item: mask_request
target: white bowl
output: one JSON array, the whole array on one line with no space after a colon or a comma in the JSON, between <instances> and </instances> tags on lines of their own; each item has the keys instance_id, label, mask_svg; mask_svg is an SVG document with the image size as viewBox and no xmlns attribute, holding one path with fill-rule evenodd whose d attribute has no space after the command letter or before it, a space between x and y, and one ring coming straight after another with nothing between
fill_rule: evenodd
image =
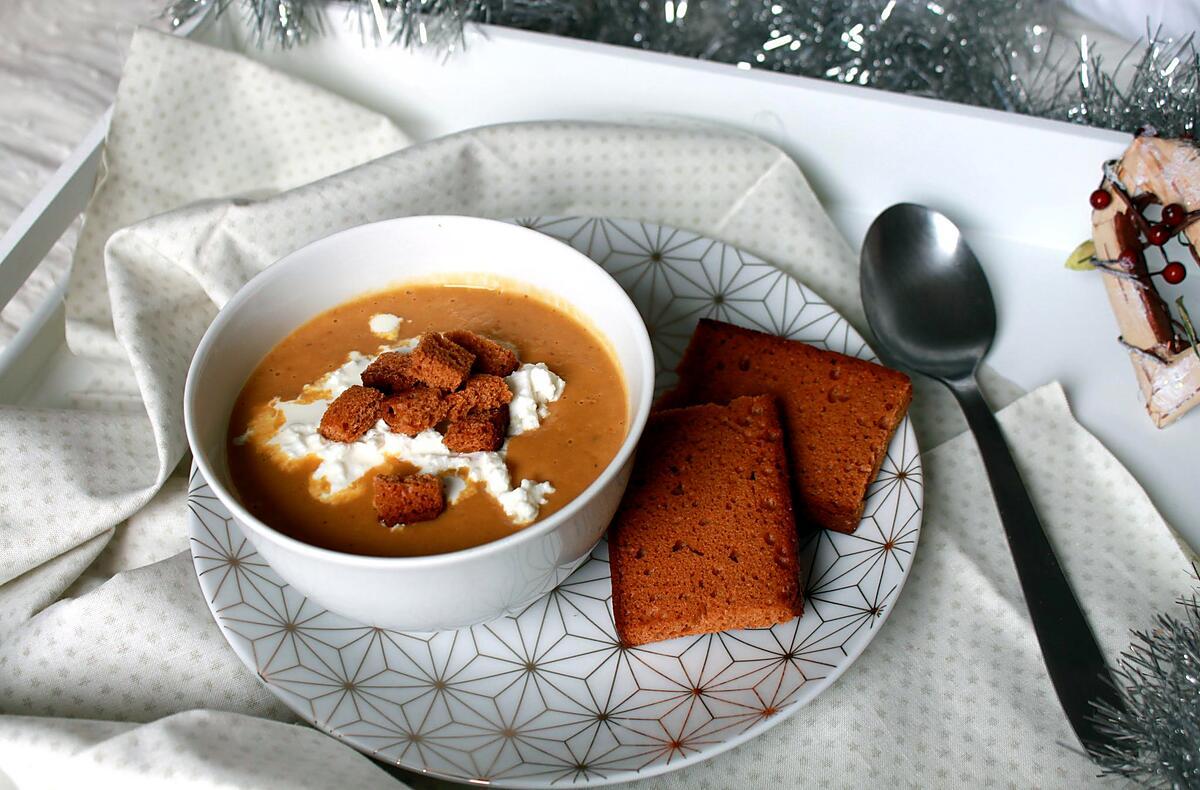
<instances>
[{"instance_id":1,"label":"white bowl","mask_svg":"<svg viewBox=\"0 0 1200 790\"><path fill-rule=\"evenodd\" d=\"M185 389L185 422L189 443L200 471L261 555L280 576L324 607L360 622L405 631L430 631L465 627L518 610L549 591L585 559L610 522L627 483L635 448L650 411L654 379L653 355L645 325L624 290L596 264L569 246L534 231L496 221L456 216L422 216L383 221L346 230L294 251L252 279L223 307L203 337L190 366ZM629 432L613 459L593 483L561 510L506 538L456 552L418 557L388 558L353 555L316 547L286 536L251 515L231 492L226 446L230 412L243 385L263 356L297 327L319 313L369 291L454 275L524 282L569 304L606 338L623 372L628 400Z\"/></svg>"}]
</instances>

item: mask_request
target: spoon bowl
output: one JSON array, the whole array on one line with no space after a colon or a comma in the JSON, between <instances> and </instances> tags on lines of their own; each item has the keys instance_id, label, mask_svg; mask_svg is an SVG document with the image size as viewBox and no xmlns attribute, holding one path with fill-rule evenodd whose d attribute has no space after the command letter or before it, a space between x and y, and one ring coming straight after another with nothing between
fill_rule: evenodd
<instances>
[{"instance_id":1,"label":"spoon bowl","mask_svg":"<svg viewBox=\"0 0 1200 790\"><path fill-rule=\"evenodd\" d=\"M866 234L862 251L861 286L869 324L885 356L898 365L948 382L970 378L990 348L996 331L996 313L991 291L982 267L953 222L940 213L920 205L903 203L890 207L877 217Z\"/></svg>"}]
</instances>

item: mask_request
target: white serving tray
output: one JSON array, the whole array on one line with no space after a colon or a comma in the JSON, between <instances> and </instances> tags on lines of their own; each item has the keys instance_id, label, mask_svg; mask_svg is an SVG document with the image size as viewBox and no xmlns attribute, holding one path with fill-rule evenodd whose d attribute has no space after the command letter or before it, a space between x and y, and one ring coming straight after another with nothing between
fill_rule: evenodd
<instances>
[{"instance_id":1,"label":"white serving tray","mask_svg":"<svg viewBox=\"0 0 1200 790\"><path fill-rule=\"evenodd\" d=\"M1062 262L1070 250L1090 234L1088 194L1098 184L1101 163L1120 154L1129 139L1125 135L866 89L489 26L468 32L466 50L447 59L430 52L364 45L358 19L335 11L325 36L298 50L259 49L246 37L236 13L201 25L191 34L199 40L238 51L384 112L420 140L480 125L538 119L636 120L671 117L710 121L750 131L783 148L798 161L841 230L856 249L872 217L892 203L911 200L939 208L961 224L989 274L999 308L1000 332L989 362L1000 373L1028 390L1054 379L1063 382L1077 417L1132 470L1169 522L1195 547L1200 547L1200 521L1190 514L1195 501L1184 481L1200 441L1200 414L1191 414L1169 429L1156 430L1144 413L1128 359L1115 341L1117 332L1099 277L1065 271ZM0 243L0 305L7 300L86 202L99 158L97 148L106 125L103 120ZM0 357L0 401L55 405L57 397L87 373L62 345L61 294L56 294L39 316Z\"/></svg>"}]
</instances>

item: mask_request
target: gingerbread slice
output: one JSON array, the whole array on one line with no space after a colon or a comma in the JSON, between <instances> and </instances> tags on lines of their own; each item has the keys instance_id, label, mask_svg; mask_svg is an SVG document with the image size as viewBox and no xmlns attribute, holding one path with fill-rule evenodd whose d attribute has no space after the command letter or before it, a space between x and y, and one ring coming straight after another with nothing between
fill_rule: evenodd
<instances>
[{"instance_id":1,"label":"gingerbread slice","mask_svg":"<svg viewBox=\"0 0 1200 790\"><path fill-rule=\"evenodd\" d=\"M737 398L726 406L707 404L653 413L641 440L631 479L608 537L616 629L624 644L637 645L681 636L739 628L767 627L802 614L796 533L787 478L787 461L778 409L771 396Z\"/></svg>"},{"instance_id":2,"label":"gingerbread slice","mask_svg":"<svg viewBox=\"0 0 1200 790\"><path fill-rule=\"evenodd\" d=\"M710 402L726 403L738 396L768 394L778 398L783 415L797 516L813 526L853 533L860 521L868 487L878 473L892 435L904 417L912 396L911 382L905 374L856 358L816 348L803 343L709 319L700 320L678 369L679 385L660 400L660 408Z\"/></svg>"}]
</instances>

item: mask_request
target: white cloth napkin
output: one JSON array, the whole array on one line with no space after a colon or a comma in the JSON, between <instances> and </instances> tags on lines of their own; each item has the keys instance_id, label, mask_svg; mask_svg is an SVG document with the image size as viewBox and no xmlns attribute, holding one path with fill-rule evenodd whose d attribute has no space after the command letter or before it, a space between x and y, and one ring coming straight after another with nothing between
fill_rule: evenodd
<instances>
[{"instance_id":1,"label":"white cloth napkin","mask_svg":"<svg viewBox=\"0 0 1200 790\"><path fill-rule=\"evenodd\" d=\"M21 787L56 786L83 779L134 786L372 786L393 781L356 752L310 730L280 723L294 720L227 648L201 598L185 548L183 504L181 394L188 359L207 322L244 281L286 252L336 230L376 219L419 213L458 213L497 217L570 214L637 218L699 231L761 255L804 280L861 327L854 256L828 220L795 164L775 147L745 135L709 129L546 123L486 128L399 150L405 137L379 117L230 54L144 32L133 43L113 122L105 175L90 208L76 259L70 315L75 350L111 359L112 376L80 393L76 412L0 409L0 558L0 714L0 768ZM718 788L739 784L1080 786L1095 774L1089 763L1064 745L1073 739L1045 674L981 467L969 436L932 447L947 425L935 401L921 394L927 505L922 540L897 610L861 659L832 689L762 738L658 782ZM1186 561L1136 481L1070 416L1059 388L1050 386L1022 399L1002 417L1048 528L1105 648L1113 656L1187 585Z\"/></svg>"}]
</instances>

